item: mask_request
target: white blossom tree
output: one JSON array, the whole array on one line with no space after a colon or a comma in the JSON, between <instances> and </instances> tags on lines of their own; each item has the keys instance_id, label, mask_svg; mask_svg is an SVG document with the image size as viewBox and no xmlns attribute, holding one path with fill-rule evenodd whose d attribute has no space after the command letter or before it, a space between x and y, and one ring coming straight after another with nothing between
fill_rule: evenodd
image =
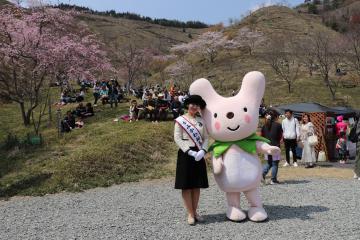
<instances>
[{"instance_id":1,"label":"white blossom tree","mask_svg":"<svg viewBox=\"0 0 360 240\"><path fill-rule=\"evenodd\" d=\"M244 27L239 30L237 36L233 39L238 43L238 47L243 47L247 48L250 55L253 55L254 52L257 46L258 46L266 40L263 33L258 31L254 31L247 27Z\"/></svg>"}]
</instances>

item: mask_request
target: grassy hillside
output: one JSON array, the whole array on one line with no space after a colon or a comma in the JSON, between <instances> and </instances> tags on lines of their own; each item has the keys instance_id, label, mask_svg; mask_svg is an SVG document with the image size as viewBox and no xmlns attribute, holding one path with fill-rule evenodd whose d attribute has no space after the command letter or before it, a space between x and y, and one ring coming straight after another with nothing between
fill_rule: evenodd
<instances>
[{"instance_id":1,"label":"grassy hillside","mask_svg":"<svg viewBox=\"0 0 360 240\"><path fill-rule=\"evenodd\" d=\"M189 37L189 33L194 39L200 33L204 31L200 29L185 29L184 33L182 28L168 27L152 24L146 22L115 18L84 14L79 18L89 26L91 30L98 34L99 36L109 48L110 51L116 43L117 45L132 43L142 48L150 48L159 50L162 52L167 52L170 47L176 44L192 41Z\"/></svg>"},{"instance_id":2,"label":"grassy hillside","mask_svg":"<svg viewBox=\"0 0 360 240\"><path fill-rule=\"evenodd\" d=\"M265 100L268 105L274 105L304 101L315 101L329 106L349 104L354 107L360 108L360 100L359 87L353 88L339 88L337 94L337 100L333 101L329 92L318 73L315 73L313 77L309 77L307 72L304 68L294 86L294 92L289 94L287 90L287 84L278 78L268 64L262 59L261 54L265 47L260 45L256 51L258 54L251 56L248 53L240 51L222 52L213 64L203 61L192 56L187 58L195 65L195 79L203 77L208 78L213 84L218 91L225 95L229 95L233 89L238 90L241 84L242 78L247 72L255 70L261 71L265 73L267 80L267 86L265 94ZM319 31L326 31L334 35L340 34L323 25L320 20L315 16L301 14L296 11L285 7L274 6L265 8L259 10L245 18L238 24L225 29L225 33L229 35L234 35L241 28L245 26L264 33L265 39L274 33L285 36L289 36L297 41L301 41L305 37ZM335 72L331 72L331 78L336 78L340 81L348 80L349 76L339 77L335 76Z\"/></svg>"},{"instance_id":3,"label":"grassy hillside","mask_svg":"<svg viewBox=\"0 0 360 240\"><path fill-rule=\"evenodd\" d=\"M42 147L12 148L8 150L0 147L0 198L15 195L39 195L63 191L76 191L101 186L108 186L113 184L147 178L158 178L171 173L175 170L172 166L176 153L172 138L173 125L172 121L157 125L142 121L134 123L120 122L113 122L114 117L128 112L128 103L123 103L116 109L112 109L108 106L100 106L95 108L95 116L85 120L85 127L66 134L61 139L57 138L55 123L42 131L46 144ZM18 137L23 137L24 133L31 130L23 128L17 106L12 104L0 105L0 134L2 143L8 132L16 133ZM73 104L62 109L63 114L69 109L75 109ZM89 101L93 98L88 96Z\"/></svg>"},{"instance_id":4,"label":"grassy hillside","mask_svg":"<svg viewBox=\"0 0 360 240\"><path fill-rule=\"evenodd\" d=\"M0 0L0 5L8 4L10 3L6 0Z\"/></svg>"},{"instance_id":5,"label":"grassy hillside","mask_svg":"<svg viewBox=\"0 0 360 240\"><path fill-rule=\"evenodd\" d=\"M240 27L247 26L253 29L255 29L264 33L267 35L272 34L287 34L292 35L301 39L302 36L310 34L320 30L327 30L327 28L321 23L321 19L315 15L303 14L298 13L297 11L286 7L278 6L270 6L258 10L245 18L237 25L230 28L229 31L233 31L238 29Z\"/></svg>"}]
</instances>

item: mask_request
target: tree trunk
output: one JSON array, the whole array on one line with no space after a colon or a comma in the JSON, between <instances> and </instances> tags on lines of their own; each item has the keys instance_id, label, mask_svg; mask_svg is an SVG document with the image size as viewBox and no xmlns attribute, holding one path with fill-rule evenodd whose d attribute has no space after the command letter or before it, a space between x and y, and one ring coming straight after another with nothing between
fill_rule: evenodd
<instances>
[{"instance_id":1,"label":"tree trunk","mask_svg":"<svg viewBox=\"0 0 360 240\"><path fill-rule=\"evenodd\" d=\"M53 117L52 114L52 108L51 97L49 94L48 103L48 116L49 114L48 122L48 126L51 126Z\"/></svg>"},{"instance_id":2,"label":"tree trunk","mask_svg":"<svg viewBox=\"0 0 360 240\"><path fill-rule=\"evenodd\" d=\"M289 81L288 84L288 93L292 93L291 83Z\"/></svg>"},{"instance_id":3,"label":"tree trunk","mask_svg":"<svg viewBox=\"0 0 360 240\"><path fill-rule=\"evenodd\" d=\"M326 76L325 74L325 79L324 79L326 84L330 91L332 98L332 100L336 100L336 96L335 98L336 93L332 86L331 87L331 82L330 84L328 73Z\"/></svg>"},{"instance_id":4,"label":"tree trunk","mask_svg":"<svg viewBox=\"0 0 360 240\"><path fill-rule=\"evenodd\" d=\"M29 126L30 124L30 116L29 111L27 114L25 111L25 107L24 103L19 103L20 107L23 120L23 124L26 126Z\"/></svg>"}]
</instances>

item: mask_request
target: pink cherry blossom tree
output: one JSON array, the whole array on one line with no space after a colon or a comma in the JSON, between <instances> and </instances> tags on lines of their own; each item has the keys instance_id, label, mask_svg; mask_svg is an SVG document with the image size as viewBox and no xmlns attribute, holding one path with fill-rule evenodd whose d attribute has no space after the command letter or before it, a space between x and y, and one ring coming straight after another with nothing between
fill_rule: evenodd
<instances>
[{"instance_id":1,"label":"pink cherry blossom tree","mask_svg":"<svg viewBox=\"0 0 360 240\"><path fill-rule=\"evenodd\" d=\"M96 39L84 26L79 26L74 17L74 13L46 7L42 8L25 9L18 7L9 6L1 9L0 12L1 17L0 22L0 97L18 103L20 107L23 122L26 126L31 124L31 117L37 107L46 101L52 77L60 74L65 74L68 78L89 77L94 76L100 72L113 70L110 63L105 54L101 49L101 45Z\"/></svg>"}]
</instances>

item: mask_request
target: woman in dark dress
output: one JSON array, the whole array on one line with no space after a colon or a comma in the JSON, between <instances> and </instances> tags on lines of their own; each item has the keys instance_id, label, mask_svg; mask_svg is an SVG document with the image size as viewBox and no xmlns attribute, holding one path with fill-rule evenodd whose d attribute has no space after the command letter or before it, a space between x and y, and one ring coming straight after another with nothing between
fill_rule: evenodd
<instances>
[{"instance_id":1,"label":"woman in dark dress","mask_svg":"<svg viewBox=\"0 0 360 240\"><path fill-rule=\"evenodd\" d=\"M175 189L181 189L183 201L188 214L187 224L194 225L196 221L203 221L202 217L197 214L197 210L200 194L200 188L208 188L207 170L204 156L206 153L208 142L208 135L202 118L198 116L200 109L204 109L206 105L205 101L199 96L193 95L185 100L184 105L188 112L184 115L179 117L175 120L174 139L179 148L177 161L176 174ZM202 137L198 137L199 133Z\"/></svg>"},{"instance_id":2,"label":"woman in dark dress","mask_svg":"<svg viewBox=\"0 0 360 240\"><path fill-rule=\"evenodd\" d=\"M277 122L278 116L274 111L269 111L269 112L265 114L265 124L262 128L261 133L262 136L270 140L270 145L280 147L280 143L283 133L282 127L280 123ZM268 155L265 156L267 162L264 166L263 171L263 180L265 181L266 176L272 167L271 185L279 183L277 179L278 166L280 159L280 154L276 156Z\"/></svg>"}]
</instances>

